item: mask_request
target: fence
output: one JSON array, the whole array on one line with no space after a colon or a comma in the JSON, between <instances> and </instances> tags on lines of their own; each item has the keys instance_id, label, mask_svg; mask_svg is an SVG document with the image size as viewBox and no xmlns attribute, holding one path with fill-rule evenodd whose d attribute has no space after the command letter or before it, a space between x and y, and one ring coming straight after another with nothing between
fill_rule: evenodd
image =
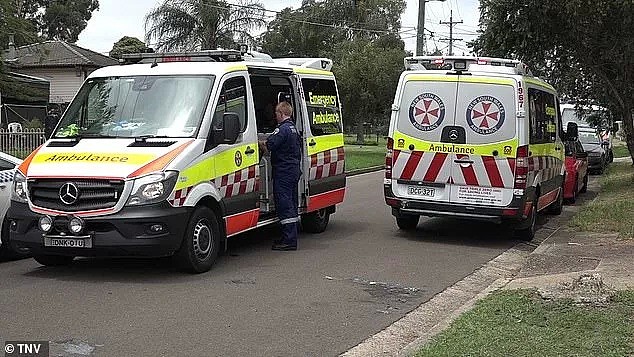
<instances>
[{"instance_id":1,"label":"fence","mask_svg":"<svg viewBox=\"0 0 634 357\"><path fill-rule=\"evenodd\" d=\"M46 141L45 134L43 129L23 129L18 131L19 128L10 128L13 130L0 129L0 151L20 158L24 158L30 154L34 150Z\"/></svg>"}]
</instances>

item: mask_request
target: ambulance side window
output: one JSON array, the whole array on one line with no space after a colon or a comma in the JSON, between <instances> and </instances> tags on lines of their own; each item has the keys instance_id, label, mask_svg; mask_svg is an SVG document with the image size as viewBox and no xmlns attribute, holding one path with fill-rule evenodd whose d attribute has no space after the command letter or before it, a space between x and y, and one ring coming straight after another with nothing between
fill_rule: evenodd
<instances>
[{"instance_id":1,"label":"ambulance side window","mask_svg":"<svg viewBox=\"0 0 634 357\"><path fill-rule=\"evenodd\" d=\"M530 88L528 92L529 96L530 135L530 143L533 144L554 143L556 141L557 133L557 116L555 104L555 97L554 95L541 90Z\"/></svg>"},{"instance_id":2,"label":"ambulance side window","mask_svg":"<svg viewBox=\"0 0 634 357\"><path fill-rule=\"evenodd\" d=\"M247 99L246 82L244 77L241 76L228 79L223 85L215 110L214 115L213 123L222 123L222 118L224 113L231 112L237 113L239 117L241 125L241 132L245 131L247 127L247 113L246 109Z\"/></svg>"},{"instance_id":3,"label":"ambulance side window","mask_svg":"<svg viewBox=\"0 0 634 357\"><path fill-rule=\"evenodd\" d=\"M322 79L303 79L302 84L304 91L305 101L308 111L308 118L312 135L316 136L342 133L342 126L340 104L334 80Z\"/></svg>"}]
</instances>

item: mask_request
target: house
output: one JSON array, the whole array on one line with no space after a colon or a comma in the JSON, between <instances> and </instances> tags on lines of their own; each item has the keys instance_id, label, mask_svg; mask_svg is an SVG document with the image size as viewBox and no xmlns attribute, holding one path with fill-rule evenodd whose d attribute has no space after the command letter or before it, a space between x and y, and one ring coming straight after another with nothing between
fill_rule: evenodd
<instances>
[{"instance_id":1,"label":"house","mask_svg":"<svg viewBox=\"0 0 634 357\"><path fill-rule=\"evenodd\" d=\"M112 58L67 42L55 40L51 40L43 42L14 48L10 47L3 55L5 65L13 72L44 79L50 81L50 92L49 103L65 105L69 103L87 76L95 70L104 66L117 65L118 61Z\"/></svg>"}]
</instances>

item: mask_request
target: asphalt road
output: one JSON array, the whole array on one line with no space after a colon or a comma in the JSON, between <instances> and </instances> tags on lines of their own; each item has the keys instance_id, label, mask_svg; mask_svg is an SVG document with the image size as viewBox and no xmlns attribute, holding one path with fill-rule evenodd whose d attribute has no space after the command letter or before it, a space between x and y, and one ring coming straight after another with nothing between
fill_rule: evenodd
<instances>
[{"instance_id":1,"label":"asphalt road","mask_svg":"<svg viewBox=\"0 0 634 357\"><path fill-rule=\"evenodd\" d=\"M492 224L446 219L422 219L415 234L399 232L382 197L382 172L349 177L345 203L338 208L325 234L300 236L300 250L293 252L270 251L271 240L278 234L274 228L255 231L237 237L230 246L230 254L222 257L209 273L198 275L185 275L168 268L165 260L81 259L68 267L56 268L42 267L31 259L0 263L0 341L19 339L52 340L52 352L76 356L331 356L344 352L403 316L414 308L469 274L516 243L511 237L508 229Z\"/></svg>"}]
</instances>

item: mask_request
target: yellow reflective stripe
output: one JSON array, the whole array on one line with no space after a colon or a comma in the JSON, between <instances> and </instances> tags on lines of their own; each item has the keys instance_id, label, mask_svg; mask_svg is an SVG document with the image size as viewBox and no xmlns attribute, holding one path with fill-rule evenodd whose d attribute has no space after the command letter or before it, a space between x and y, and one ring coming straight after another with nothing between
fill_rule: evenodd
<instances>
[{"instance_id":1,"label":"yellow reflective stripe","mask_svg":"<svg viewBox=\"0 0 634 357\"><path fill-rule=\"evenodd\" d=\"M544 82L528 77L524 77L523 80L528 83L554 91L556 92L555 88L548 84Z\"/></svg>"},{"instance_id":2,"label":"yellow reflective stripe","mask_svg":"<svg viewBox=\"0 0 634 357\"><path fill-rule=\"evenodd\" d=\"M405 81L426 81L447 82L458 82L458 76L449 76L433 75L429 75L415 74L413 75L409 75L405 77Z\"/></svg>"},{"instance_id":3,"label":"yellow reflective stripe","mask_svg":"<svg viewBox=\"0 0 634 357\"><path fill-rule=\"evenodd\" d=\"M550 156L558 158L563 161L565 155L563 149L558 151L555 148L557 144L555 143L546 143L544 144L533 144L529 145L529 150L531 154L530 157L539 156Z\"/></svg>"},{"instance_id":4,"label":"yellow reflective stripe","mask_svg":"<svg viewBox=\"0 0 634 357\"><path fill-rule=\"evenodd\" d=\"M516 153L519 143L517 138L501 142L486 144L455 144L425 141L412 137L395 130L393 137L394 143L394 149L399 150L409 150L409 145L414 145L416 151L435 152L476 155L493 156L493 152L497 151L497 157L513 158L516 157Z\"/></svg>"},{"instance_id":5,"label":"yellow reflective stripe","mask_svg":"<svg viewBox=\"0 0 634 357\"><path fill-rule=\"evenodd\" d=\"M33 159L34 163L50 164L69 163L94 164L116 164L139 165L147 163L156 158L156 155L150 154L134 154L119 152L56 152L54 153L38 153Z\"/></svg>"},{"instance_id":6,"label":"yellow reflective stripe","mask_svg":"<svg viewBox=\"0 0 634 357\"><path fill-rule=\"evenodd\" d=\"M294 67L293 69L294 73L299 74L313 74L317 75L334 76L333 72L328 71L301 67Z\"/></svg>"},{"instance_id":7,"label":"yellow reflective stripe","mask_svg":"<svg viewBox=\"0 0 634 357\"><path fill-rule=\"evenodd\" d=\"M484 77L477 76L473 77L465 76L460 77L460 82L469 83L495 84L508 85L512 85L516 84L514 80L504 78Z\"/></svg>"},{"instance_id":8,"label":"yellow reflective stripe","mask_svg":"<svg viewBox=\"0 0 634 357\"><path fill-rule=\"evenodd\" d=\"M315 136L307 138L306 141L309 156L317 153L336 148L344 146L344 141L343 132L338 134L334 134L319 136ZM313 141L316 143L313 146L309 145Z\"/></svg>"},{"instance_id":9,"label":"yellow reflective stripe","mask_svg":"<svg viewBox=\"0 0 634 357\"><path fill-rule=\"evenodd\" d=\"M204 159L181 171L176 187L176 189L192 186L202 182L209 181L215 178L229 174L239 170L247 168L258 163L258 147L257 143L250 143L231 148ZM236 163L236 152L240 151L241 163L239 167ZM255 152L249 155L245 154L247 147L255 150Z\"/></svg>"},{"instance_id":10,"label":"yellow reflective stripe","mask_svg":"<svg viewBox=\"0 0 634 357\"><path fill-rule=\"evenodd\" d=\"M228 72L241 71L245 71L247 70L247 66L245 65L232 65L227 67L226 67L225 71Z\"/></svg>"}]
</instances>

